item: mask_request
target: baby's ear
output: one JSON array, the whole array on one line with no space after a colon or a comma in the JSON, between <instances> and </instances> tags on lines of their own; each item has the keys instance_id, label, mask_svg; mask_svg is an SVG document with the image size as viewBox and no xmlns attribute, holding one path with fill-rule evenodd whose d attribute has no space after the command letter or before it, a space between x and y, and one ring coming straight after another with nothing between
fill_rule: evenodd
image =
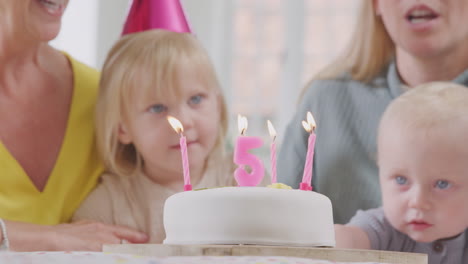
<instances>
[{"instance_id":1,"label":"baby's ear","mask_svg":"<svg viewBox=\"0 0 468 264\"><path fill-rule=\"evenodd\" d=\"M125 124L121 123L120 122L118 129L118 137L119 141L123 144L128 144L132 143L132 138Z\"/></svg>"}]
</instances>

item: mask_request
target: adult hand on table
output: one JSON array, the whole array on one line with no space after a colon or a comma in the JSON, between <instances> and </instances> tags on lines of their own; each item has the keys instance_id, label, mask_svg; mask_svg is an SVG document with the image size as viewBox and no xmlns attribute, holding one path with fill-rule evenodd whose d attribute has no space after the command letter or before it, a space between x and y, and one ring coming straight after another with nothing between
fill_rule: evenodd
<instances>
[{"instance_id":1,"label":"adult hand on table","mask_svg":"<svg viewBox=\"0 0 468 264\"><path fill-rule=\"evenodd\" d=\"M123 239L131 243L146 243L149 239L147 235L133 229L123 226L109 225L98 222L85 220L78 222L53 226L45 226L16 222L5 221L8 231L8 236L10 243L10 249L14 251L102 251L103 244L120 244Z\"/></svg>"}]
</instances>

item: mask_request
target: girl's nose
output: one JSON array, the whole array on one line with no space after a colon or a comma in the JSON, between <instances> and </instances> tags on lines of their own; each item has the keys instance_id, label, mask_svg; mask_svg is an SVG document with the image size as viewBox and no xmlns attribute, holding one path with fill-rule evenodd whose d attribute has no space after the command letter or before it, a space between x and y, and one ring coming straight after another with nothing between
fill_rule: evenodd
<instances>
[{"instance_id":1,"label":"girl's nose","mask_svg":"<svg viewBox=\"0 0 468 264\"><path fill-rule=\"evenodd\" d=\"M431 207L430 194L422 188L420 187L415 187L409 195L410 195L409 200L409 207L414 209L425 210L429 210Z\"/></svg>"},{"instance_id":2,"label":"girl's nose","mask_svg":"<svg viewBox=\"0 0 468 264\"><path fill-rule=\"evenodd\" d=\"M185 130L191 129L194 125L195 121L194 123L195 117L193 111L192 111L189 109L180 109L177 114L178 118L182 124Z\"/></svg>"}]
</instances>

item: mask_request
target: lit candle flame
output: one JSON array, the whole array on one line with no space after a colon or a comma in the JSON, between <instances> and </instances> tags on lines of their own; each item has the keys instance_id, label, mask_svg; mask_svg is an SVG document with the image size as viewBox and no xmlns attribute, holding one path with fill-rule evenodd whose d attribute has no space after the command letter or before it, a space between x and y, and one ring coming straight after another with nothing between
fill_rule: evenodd
<instances>
[{"instance_id":1,"label":"lit candle flame","mask_svg":"<svg viewBox=\"0 0 468 264\"><path fill-rule=\"evenodd\" d=\"M307 123L306 121L302 121L302 124L305 130L309 133L313 132L314 131L316 127L316 123L314 118L311 112L307 112Z\"/></svg>"},{"instance_id":2,"label":"lit candle flame","mask_svg":"<svg viewBox=\"0 0 468 264\"><path fill-rule=\"evenodd\" d=\"M275 129L272 124L270 120L267 120L267 123L270 136L274 142L275 139L277 134Z\"/></svg>"},{"instance_id":3,"label":"lit candle flame","mask_svg":"<svg viewBox=\"0 0 468 264\"><path fill-rule=\"evenodd\" d=\"M247 118L241 115L238 115L238 129L240 134L243 135L244 135L247 129L248 125L248 123Z\"/></svg>"},{"instance_id":4,"label":"lit candle flame","mask_svg":"<svg viewBox=\"0 0 468 264\"><path fill-rule=\"evenodd\" d=\"M170 124L175 131L179 134L181 134L183 131L183 127L180 121L177 119L171 116L167 116L167 119Z\"/></svg>"}]
</instances>

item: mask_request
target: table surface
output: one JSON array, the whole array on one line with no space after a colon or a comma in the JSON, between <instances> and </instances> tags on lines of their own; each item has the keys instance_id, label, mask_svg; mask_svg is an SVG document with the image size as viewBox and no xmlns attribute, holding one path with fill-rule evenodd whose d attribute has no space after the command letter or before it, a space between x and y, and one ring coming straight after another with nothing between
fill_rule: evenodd
<instances>
[{"instance_id":1,"label":"table surface","mask_svg":"<svg viewBox=\"0 0 468 264\"><path fill-rule=\"evenodd\" d=\"M360 250L327 248L301 247L271 246L247 245L178 245L156 244L118 244L114 245L104 245L103 250L105 252L117 254L130 254L143 256L160 257L176 257L180 256L203 257L213 257L211 256L224 257L255 256L260 257L281 256L285 257L310 259L315 260L326 260L332 263L381 263L404 264L427 264L428 260L425 254L384 251L370 250Z\"/></svg>"},{"instance_id":2,"label":"table surface","mask_svg":"<svg viewBox=\"0 0 468 264\"><path fill-rule=\"evenodd\" d=\"M0 263L17 264L64 264L79 264L83 263L90 264L203 264L215 263L230 264L349 264L346 262L335 262L331 261L292 257L260 256L201 256L183 257L179 256L165 257L152 257L124 254L89 252L30 252L26 253L14 252L0 252ZM360 262L363 264L381 264L376 262ZM353 264L357 264L355 261Z\"/></svg>"}]
</instances>

